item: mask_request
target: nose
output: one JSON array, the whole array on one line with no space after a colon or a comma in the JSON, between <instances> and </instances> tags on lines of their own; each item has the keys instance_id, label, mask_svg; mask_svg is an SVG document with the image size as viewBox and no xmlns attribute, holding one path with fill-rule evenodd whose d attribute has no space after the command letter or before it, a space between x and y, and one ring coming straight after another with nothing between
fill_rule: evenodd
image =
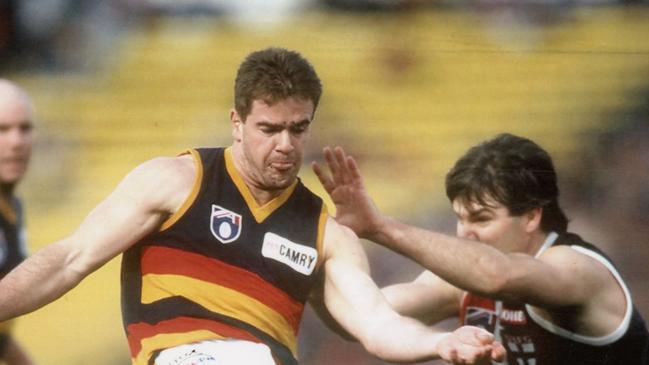
<instances>
[{"instance_id":1,"label":"nose","mask_svg":"<svg viewBox=\"0 0 649 365\"><path fill-rule=\"evenodd\" d=\"M458 220L457 222L456 229L456 233L457 237L467 239L474 240L478 240L478 236L476 231L473 229L472 225L467 223L463 223L462 221Z\"/></svg>"},{"instance_id":2,"label":"nose","mask_svg":"<svg viewBox=\"0 0 649 365\"><path fill-rule=\"evenodd\" d=\"M284 130L277 134L276 150L285 154L292 152L294 148L293 138L289 130Z\"/></svg>"}]
</instances>

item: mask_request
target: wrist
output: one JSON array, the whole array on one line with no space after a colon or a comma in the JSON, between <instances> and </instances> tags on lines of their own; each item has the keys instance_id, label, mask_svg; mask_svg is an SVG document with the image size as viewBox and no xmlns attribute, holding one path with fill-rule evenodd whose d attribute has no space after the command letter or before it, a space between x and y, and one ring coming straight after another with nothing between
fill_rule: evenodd
<instances>
[{"instance_id":1,"label":"wrist","mask_svg":"<svg viewBox=\"0 0 649 365\"><path fill-rule=\"evenodd\" d=\"M362 237L377 243L382 243L388 241L390 228L394 221L391 217L378 214L372 219L368 221L367 228Z\"/></svg>"}]
</instances>

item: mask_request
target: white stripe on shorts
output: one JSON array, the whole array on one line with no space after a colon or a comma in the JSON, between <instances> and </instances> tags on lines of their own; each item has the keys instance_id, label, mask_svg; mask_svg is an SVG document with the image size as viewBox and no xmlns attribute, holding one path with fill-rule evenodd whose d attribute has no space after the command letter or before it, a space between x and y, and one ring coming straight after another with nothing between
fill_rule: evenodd
<instances>
[{"instance_id":1,"label":"white stripe on shorts","mask_svg":"<svg viewBox=\"0 0 649 365\"><path fill-rule=\"evenodd\" d=\"M224 340L213 340L177 346L163 350L156 358L155 365L240 365L244 364L249 365L276 365L269 347L264 344L241 340L228 339Z\"/></svg>"}]
</instances>

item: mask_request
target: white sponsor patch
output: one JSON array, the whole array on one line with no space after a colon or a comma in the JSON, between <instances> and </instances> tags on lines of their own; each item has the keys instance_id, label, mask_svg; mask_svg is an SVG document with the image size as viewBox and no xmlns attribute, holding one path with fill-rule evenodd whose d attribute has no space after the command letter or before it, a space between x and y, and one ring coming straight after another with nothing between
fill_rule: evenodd
<instances>
[{"instance_id":1,"label":"white sponsor patch","mask_svg":"<svg viewBox=\"0 0 649 365\"><path fill-rule=\"evenodd\" d=\"M318 254L316 249L300 244L295 243L285 238L273 233L269 232L265 234L262 249L262 255L267 258L273 259L289 266L296 271L305 275L309 275L314 271L317 261Z\"/></svg>"}]
</instances>

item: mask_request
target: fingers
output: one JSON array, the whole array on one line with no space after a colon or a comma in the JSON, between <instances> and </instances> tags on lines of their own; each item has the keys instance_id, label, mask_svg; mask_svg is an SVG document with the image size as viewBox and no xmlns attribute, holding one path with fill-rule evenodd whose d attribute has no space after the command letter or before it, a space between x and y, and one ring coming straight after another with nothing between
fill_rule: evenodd
<instances>
[{"instance_id":1,"label":"fingers","mask_svg":"<svg viewBox=\"0 0 649 365\"><path fill-rule=\"evenodd\" d=\"M332 180L322 169L318 163L314 162L312 162L311 167L312 165L312 169L323 187L327 193L331 193L334 187L333 181Z\"/></svg>"},{"instance_id":2,"label":"fingers","mask_svg":"<svg viewBox=\"0 0 649 365\"><path fill-rule=\"evenodd\" d=\"M324 157L331 174L331 180L337 185L347 184L351 182L355 179L360 179L360 173L355 161L351 156L347 156L343 148L338 146L333 149L327 146L323 148ZM324 175L323 171L318 167L316 173L319 177Z\"/></svg>"},{"instance_id":3,"label":"fingers","mask_svg":"<svg viewBox=\"0 0 649 365\"><path fill-rule=\"evenodd\" d=\"M362 179L362 175L361 177L360 171L353 157L347 155L346 160L346 165L349 172L349 176L352 180L361 181Z\"/></svg>"},{"instance_id":4,"label":"fingers","mask_svg":"<svg viewBox=\"0 0 649 365\"><path fill-rule=\"evenodd\" d=\"M491 346L481 346L477 347L464 344L456 344L455 348L450 349L445 360L452 362L454 364L491 364Z\"/></svg>"},{"instance_id":5,"label":"fingers","mask_svg":"<svg viewBox=\"0 0 649 365\"><path fill-rule=\"evenodd\" d=\"M339 152L337 154L336 150L332 151L329 147L324 147L323 151L325 159L331 173L332 178L335 185L340 185L344 180L342 176L344 172L342 171L344 164L340 164L338 156ZM335 148L338 149L339 147Z\"/></svg>"},{"instance_id":6,"label":"fingers","mask_svg":"<svg viewBox=\"0 0 649 365\"><path fill-rule=\"evenodd\" d=\"M494 342L492 346L491 355L491 357L494 361L499 362L504 361L506 356L506 350L502 344L498 342Z\"/></svg>"},{"instance_id":7,"label":"fingers","mask_svg":"<svg viewBox=\"0 0 649 365\"><path fill-rule=\"evenodd\" d=\"M476 332L475 336L478 342L482 344L490 344L494 342L494 338L493 334L483 330Z\"/></svg>"},{"instance_id":8,"label":"fingers","mask_svg":"<svg viewBox=\"0 0 649 365\"><path fill-rule=\"evenodd\" d=\"M501 361L505 359L506 351L502 344L495 340L495 336L487 331L478 327L468 326L464 326L459 328L448 337L445 348L446 354L442 358L455 364L491 364L492 360L497 361Z\"/></svg>"},{"instance_id":9,"label":"fingers","mask_svg":"<svg viewBox=\"0 0 649 365\"><path fill-rule=\"evenodd\" d=\"M459 340L466 344L478 346L481 345L487 345L493 343L494 339L494 335L481 328L472 326L464 326L456 330L457 335Z\"/></svg>"}]
</instances>

